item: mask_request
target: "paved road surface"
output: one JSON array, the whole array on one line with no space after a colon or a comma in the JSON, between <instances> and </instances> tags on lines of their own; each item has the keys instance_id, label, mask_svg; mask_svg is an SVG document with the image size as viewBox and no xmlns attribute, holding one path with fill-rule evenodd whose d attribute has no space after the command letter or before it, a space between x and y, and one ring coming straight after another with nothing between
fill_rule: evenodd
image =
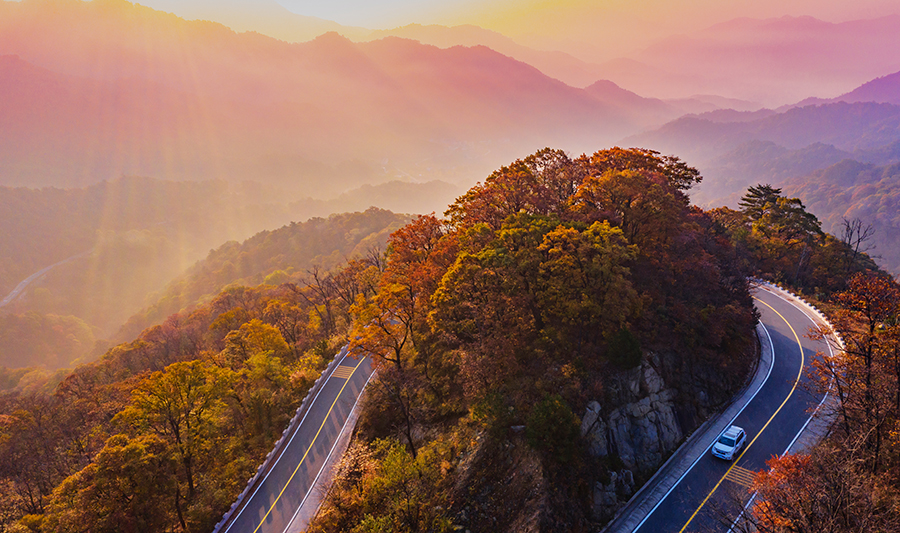
<instances>
[{"instance_id":1,"label":"paved road surface","mask_svg":"<svg viewBox=\"0 0 900 533\"><path fill-rule=\"evenodd\" d=\"M224 533L283 533L289 528L303 502L307 499L345 424L372 372L371 363L368 358L356 359L346 354L346 347L341 361L327 379L294 433L289 439L269 471L251 491L250 496L242 507L236 510L227 524L223 525L220 531Z\"/></svg>"},{"instance_id":2,"label":"paved road surface","mask_svg":"<svg viewBox=\"0 0 900 533\"><path fill-rule=\"evenodd\" d=\"M805 373L818 350L827 353L828 347L805 337L814 318L775 291L757 290L755 296L767 337L760 340L769 344L775 353L771 371L759 391L737 416L733 423L744 428L748 435L748 444L741 455L732 462L716 459L706 450L655 508L635 530L640 533L728 531L732 522L737 518L749 496L747 488L753 472L766 468L765 462L772 457L782 454L789 448L810 418L810 410L820 403L821 398L810 393L803 385L806 380ZM708 435L706 444L711 445L717 435Z\"/></svg>"},{"instance_id":3,"label":"paved road surface","mask_svg":"<svg viewBox=\"0 0 900 533\"><path fill-rule=\"evenodd\" d=\"M21 282L2 300L0 300L0 307L4 307L19 297L27 286L57 266L61 265L77 258L83 257L89 254L90 250L73 256L44 268L33 274Z\"/></svg>"}]
</instances>

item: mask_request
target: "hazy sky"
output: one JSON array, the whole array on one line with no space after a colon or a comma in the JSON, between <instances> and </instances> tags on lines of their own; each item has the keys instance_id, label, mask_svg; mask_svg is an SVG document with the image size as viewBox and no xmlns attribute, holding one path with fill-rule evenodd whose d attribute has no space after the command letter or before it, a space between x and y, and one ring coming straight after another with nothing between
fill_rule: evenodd
<instances>
[{"instance_id":1,"label":"hazy sky","mask_svg":"<svg viewBox=\"0 0 900 533\"><path fill-rule=\"evenodd\" d=\"M900 4L895 0L858 0L854 2L839 0L717 0L380 0L277 0L281 5L298 14L311 15L345 24L375 28L386 28L413 23L469 23L481 25L515 27L520 32L559 32L565 29L540 23L548 14L554 19L576 20L583 13L635 16L649 20L666 21L672 26L698 19L704 24L744 16L757 18L790 15L811 15L821 19L833 21L867 18L900 12Z\"/></svg>"},{"instance_id":2,"label":"hazy sky","mask_svg":"<svg viewBox=\"0 0 900 533\"><path fill-rule=\"evenodd\" d=\"M896 0L858 0L852 3L841 0L665 0L379 0L375 2L368 0L276 0L283 6L298 14L311 15L349 25L386 29L412 23L457 25L473 24L500 32L525 44L546 49L564 49L586 58L598 60L597 54L612 56L629 53L644 47L663 36L694 31L737 17L764 18L807 15L831 22L869 18L900 13L900 3Z\"/></svg>"}]
</instances>

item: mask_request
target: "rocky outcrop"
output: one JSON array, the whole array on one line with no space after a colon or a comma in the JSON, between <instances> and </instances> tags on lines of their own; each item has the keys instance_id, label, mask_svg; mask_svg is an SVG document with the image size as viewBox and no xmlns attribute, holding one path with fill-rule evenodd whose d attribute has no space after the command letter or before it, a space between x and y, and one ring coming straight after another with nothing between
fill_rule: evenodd
<instances>
[{"instance_id":1,"label":"rocky outcrop","mask_svg":"<svg viewBox=\"0 0 900 533\"><path fill-rule=\"evenodd\" d=\"M626 468L643 472L653 471L659 466L666 455L675 450L684 435L675 413L674 390L665 388L665 383L653 367L645 362L630 384L631 391L638 391L644 397L613 410L604 418L599 402L590 402L582 421L582 434L588 441L592 455L603 457L613 454L619 458Z\"/></svg>"},{"instance_id":2,"label":"rocky outcrop","mask_svg":"<svg viewBox=\"0 0 900 533\"><path fill-rule=\"evenodd\" d=\"M635 485L633 474L630 470L624 469L617 472L611 472L609 482L605 484L598 482L595 484L593 492L594 514L600 517L607 516L612 516L621 504L620 501L626 500L634 493Z\"/></svg>"},{"instance_id":3,"label":"rocky outcrop","mask_svg":"<svg viewBox=\"0 0 900 533\"><path fill-rule=\"evenodd\" d=\"M611 473L611 482L606 484L597 483L593 494L595 514L599 516L611 516L619 502L627 499L633 491L634 485L632 472L647 473L655 471L662 463L665 457L676 449L683 438L683 432L675 413L675 390L667 388L663 378L646 360L640 368L627 374L621 387L624 394L633 401L612 410L604 417L602 405L595 401L590 402L582 419L581 433L589 444L590 453L597 457L616 456L626 469Z\"/></svg>"}]
</instances>

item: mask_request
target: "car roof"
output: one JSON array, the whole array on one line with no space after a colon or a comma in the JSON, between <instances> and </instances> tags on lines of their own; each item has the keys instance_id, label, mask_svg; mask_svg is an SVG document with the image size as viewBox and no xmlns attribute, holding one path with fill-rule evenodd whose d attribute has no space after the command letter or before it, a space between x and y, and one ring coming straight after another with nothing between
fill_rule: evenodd
<instances>
[{"instance_id":1,"label":"car roof","mask_svg":"<svg viewBox=\"0 0 900 533\"><path fill-rule=\"evenodd\" d=\"M743 429L740 427L732 425L722 434L727 437L736 438L739 434L743 433Z\"/></svg>"}]
</instances>

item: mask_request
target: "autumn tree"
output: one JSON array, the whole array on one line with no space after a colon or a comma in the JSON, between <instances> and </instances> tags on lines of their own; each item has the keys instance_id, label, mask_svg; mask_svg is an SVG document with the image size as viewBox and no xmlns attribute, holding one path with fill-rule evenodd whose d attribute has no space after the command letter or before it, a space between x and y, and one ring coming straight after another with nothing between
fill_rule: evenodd
<instances>
[{"instance_id":1,"label":"autumn tree","mask_svg":"<svg viewBox=\"0 0 900 533\"><path fill-rule=\"evenodd\" d=\"M441 465L447 463L436 442L425 447L414 457L401 443L391 439L380 439L368 444L352 444L340 467L342 471L309 531L319 533L348 531L353 533L426 532L445 533L453 530L446 509L447 502L442 484L447 482Z\"/></svg>"},{"instance_id":2,"label":"autumn tree","mask_svg":"<svg viewBox=\"0 0 900 533\"><path fill-rule=\"evenodd\" d=\"M895 531L900 525L900 515L896 510L897 499L880 480L866 474L860 463L860 459L842 449L826 445L817 447L816 453L809 455L790 454L771 459L767 463L768 469L758 473L751 489L757 492L756 502L749 515L749 521L742 525L743 530L765 533L847 533L863 531L882 532Z\"/></svg>"},{"instance_id":3,"label":"autumn tree","mask_svg":"<svg viewBox=\"0 0 900 533\"><path fill-rule=\"evenodd\" d=\"M67 471L67 460L61 427L55 403L51 398L31 395L14 400L11 405L10 414L0 417L0 475L11 481L11 487L17 497L19 506L27 513L39 514L44 511L49 497L55 485L64 478Z\"/></svg>"},{"instance_id":4,"label":"autumn tree","mask_svg":"<svg viewBox=\"0 0 900 533\"><path fill-rule=\"evenodd\" d=\"M841 242L844 246L845 252L845 275L849 276L855 269L861 257L876 248L871 242L875 235L875 229L873 225L864 223L860 218L847 219L842 217L841 230L839 237Z\"/></svg>"},{"instance_id":5,"label":"autumn tree","mask_svg":"<svg viewBox=\"0 0 900 533\"><path fill-rule=\"evenodd\" d=\"M620 228L629 243L648 248L655 242L665 243L668 238L679 231L678 223L683 219L688 204L687 197L669 182L664 174L643 170L612 170L599 175L592 175L584 181L572 199L573 209L582 214L586 221L607 220Z\"/></svg>"},{"instance_id":6,"label":"autumn tree","mask_svg":"<svg viewBox=\"0 0 900 533\"><path fill-rule=\"evenodd\" d=\"M686 191L702 181L702 177L697 169L688 165L675 156L665 156L654 150L635 148L624 149L619 147L599 151L589 156L583 156L577 160L577 164L586 170L586 174L597 176L610 172L641 171L663 175L668 185L679 191Z\"/></svg>"},{"instance_id":7,"label":"autumn tree","mask_svg":"<svg viewBox=\"0 0 900 533\"><path fill-rule=\"evenodd\" d=\"M391 235L388 245L388 262L379 280L377 292L368 300L360 297L352 309L355 320L350 332L350 353L366 353L374 357L376 365L389 364L392 369L385 369L379 382L399 411L410 450L415 455L416 447L412 437L412 430L421 381L411 367L417 364L427 378L432 355L429 351L430 333L426 321L430 296L453 255L454 243L453 239L444 239L445 227L434 215L419 217Z\"/></svg>"},{"instance_id":8,"label":"autumn tree","mask_svg":"<svg viewBox=\"0 0 900 533\"><path fill-rule=\"evenodd\" d=\"M41 528L45 531L65 532L130 533L166 530L171 522L172 508L168 497L173 491L176 480L174 475L176 462L166 442L156 435L141 435L133 439L121 434L109 438L104 447L89 465L66 479L54 490L51 504L41 522Z\"/></svg>"},{"instance_id":9,"label":"autumn tree","mask_svg":"<svg viewBox=\"0 0 900 533\"><path fill-rule=\"evenodd\" d=\"M841 426L847 439L858 439L867 452L868 468L875 473L881 468L884 442L890 435L895 436L898 428L900 397L900 339L898 335L898 318L900 314L900 288L895 281L887 276L859 273L850 280L848 289L835 295L834 300L839 307L832 320L836 332L843 341L843 346L835 346L835 356L822 358L816 364L821 388L833 382L837 393ZM827 328L820 328L815 333L815 338L830 340L832 332Z\"/></svg>"},{"instance_id":10,"label":"autumn tree","mask_svg":"<svg viewBox=\"0 0 900 533\"><path fill-rule=\"evenodd\" d=\"M497 230L508 216L521 212L539 215L559 214L566 209L566 204L582 181L585 173L562 151L545 148L522 160L517 161L494 172L482 183L478 184L456 200L449 208L447 214L451 225L458 226L484 223Z\"/></svg>"},{"instance_id":11,"label":"autumn tree","mask_svg":"<svg viewBox=\"0 0 900 533\"><path fill-rule=\"evenodd\" d=\"M180 466L180 477L186 485L186 494L182 493L180 481L174 485L173 503L180 523L186 529L183 505L192 503L197 489L195 475L198 462L202 463L209 460L217 436L215 430L215 419L222 406L222 389L226 384L221 370L214 366L198 361L171 364L165 371L152 373L136 389L132 398L132 404L118 415L121 420L134 426L140 431L145 430L159 436L165 442Z\"/></svg>"}]
</instances>

